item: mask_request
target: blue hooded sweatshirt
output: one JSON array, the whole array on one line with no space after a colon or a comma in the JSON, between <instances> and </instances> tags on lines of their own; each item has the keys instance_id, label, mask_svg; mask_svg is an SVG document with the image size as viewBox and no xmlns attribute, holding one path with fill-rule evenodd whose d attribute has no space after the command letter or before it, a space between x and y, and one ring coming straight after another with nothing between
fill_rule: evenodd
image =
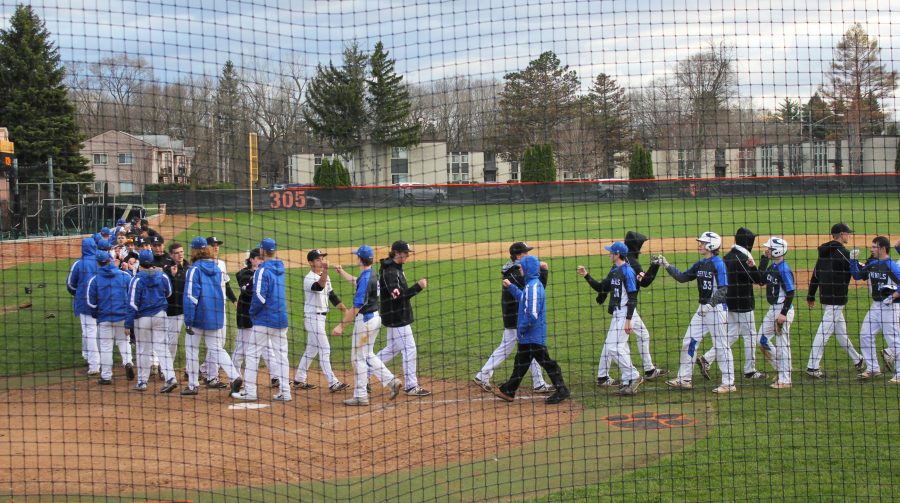
<instances>
[{"instance_id":1,"label":"blue hooded sweatshirt","mask_svg":"<svg viewBox=\"0 0 900 503\"><path fill-rule=\"evenodd\" d=\"M517 339L520 344L535 344L546 346L546 320L545 289L539 278L540 274L540 263L537 257L528 255L522 258L520 262L525 280L525 284L523 289L518 288L515 284L510 284L508 290L519 302L517 330Z\"/></svg>"},{"instance_id":2,"label":"blue hooded sweatshirt","mask_svg":"<svg viewBox=\"0 0 900 503\"><path fill-rule=\"evenodd\" d=\"M97 272L99 268L95 258L97 249L96 244L93 238L85 238L82 242L82 258L74 262L67 277L66 286L70 294L74 296L73 303L74 313L76 316L83 315L93 315L93 311L87 303L87 290L88 282Z\"/></svg>"},{"instance_id":3,"label":"blue hooded sweatshirt","mask_svg":"<svg viewBox=\"0 0 900 503\"><path fill-rule=\"evenodd\" d=\"M250 317L253 325L279 329L288 328L288 316L286 307L285 288L285 269L282 261L271 259L262 263L256 272L253 279L254 290L250 308Z\"/></svg>"},{"instance_id":4,"label":"blue hooded sweatshirt","mask_svg":"<svg viewBox=\"0 0 900 503\"><path fill-rule=\"evenodd\" d=\"M150 317L168 308L168 297L172 295L172 285L167 275L155 268L141 271L130 281L128 292L128 302L131 309L130 319L126 322L126 326L132 327L134 318Z\"/></svg>"},{"instance_id":5,"label":"blue hooded sweatshirt","mask_svg":"<svg viewBox=\"0 0 900 503\"><path fill-rule=\"evenodd\" d=\"M98 323L127 321L131 315L131 311L127 301L128 286L131 276L127 273L118 269L113 263L109 262L98 270L97 274L89 280L87 303L94 311L94 315Z\"/></svg>"},{"instance_id":6,"label":"blue hooded sweatshirt","mask_svg":"<svg viewBox=\"0 0 900 503\"><path fill-rule=\"evenodd\" d=\"M183 296L184 316L184 323L186 327L208 330L218 330L224 326L225 316L225 302L221 279L222 273L215 260L209 259L197 260L187 271Z\"/></svg>"}]
</instances>

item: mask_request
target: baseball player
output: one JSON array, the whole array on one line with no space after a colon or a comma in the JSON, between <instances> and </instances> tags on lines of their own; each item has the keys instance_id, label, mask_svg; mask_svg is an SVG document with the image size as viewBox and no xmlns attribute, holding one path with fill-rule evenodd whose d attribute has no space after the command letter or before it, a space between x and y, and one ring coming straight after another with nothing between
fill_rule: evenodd
<instances>
[{"instance_id":1,"label":"baseball player","mask_svg":"<svg viewBox=\"0 0 900 503\"><path fill-rule=\"evenodd\" d=\"M560 366L549 355L546 344L546 300L544 287L539 278L541 268L539 259L534 256L526 256L521 259L520 264L525 281L523 290L507 279L503 279L503 286L511 290L511 294L518 299L519 305L517 320L517 336L518 344L513 371L509 380L499 386L492 388L492 392L499 398L508 402L512 402L519 386L530 366L532 360L536 360L546 370L556 391L544 401L548 404L559 404L571 395L564 382Z\"/></svg>"},{"instance_id":2,"label":"baseball player","mask_svg":"<svg viewBox=\"0 0 900 503\"><path fill-rule=\"evenodd\" d=\"M227 271L226 263L218 258L219 254L220 245L225 243L214 236L206 237L211 256L221 271L222 288L224 297L234 305L236 306L237 298L232 289L230 283L230 277ZM228 386L218 379L219 367L213 365L212 356L209 346L207 346L206 358L203 365L201 366L200 373L207 376L206 384L208 388L221 389ZM226 322L218 334L219 340L218 346L224 348L227 331ZM224 314L226 308L225 299L223 299L222 309Z\"/></svg>"},{"instance_id":3,"label":"baseball player","mask_svg":"<svg viewBox=\"0 0 900 503\"><path fill-rule=\"evenodd\" d=\"M306 390L318 387L307 382L307 371L314 358L318 355L321 368L328 382L328 388L330 392L338 392L346 390L349 386L343 382L339 381L332 370L330 359L330 344L327 338L325 321L329 308L329 302L344 313L348 310L333 290L329 274L329 265L325 258L328 254L316 249L308 252L307 260L311 268L310 272L305 276L303 286L305 298L304 307L304 324L308 335L306 348L297 368L293 383L295 387Z\"/></svg>"},{"instance_id":4,"label":"baseball player","mask_svg":"<svg viewBox=\"0 0 900 503\"><path fill-rule=\"evenodd\" d=\"M390 389L389 399L394 400L400 391L402 384L373 352L374 344L381 325L381 320L378 310L379 303L378 280L372 275L372 265L374 261L374 251L370 246L364 245L352 253L358 257L360 269L359 277L355 278L345 272L339 266L335 269L346 279L357 286L353 302L353 307L345 312L341 321L332 331L332 336L341 336L345 326L354 321L351 359L355 374L353 397L343 401L346 406L369 406L367 386L368 376L370 372L380 381L383 386Z\"/></svg>"},{"instance_id":5,"label":"baseball player","mask_svg":"<svg viewBox=\"0 0 900 503\"><path fill-rule=\"evenodd\" d=\"M253 276L253 293L249 312L252 324L250 344L247 346L244 391L232 393L234 399L253 401L257 399L257 375L260 356L260 352L271 346L273 351L270 372L279 382L280 392L273 397L274 401L287 402L292 401L290 383L287 376L289 369L287 333L288 329L288 318L285 294L285 270L284 263L276 257L277 244L274 239L266 238L260 242L259 248L263 261Z\"/></svg>"},{"instance_id":6,"label":"baseball player","mask_svg":"<svg viewBox=\"0 0 900 503\"><path fill-rule=\"evenodd\" d=\"M100 373L99 384L108 385L112 383L113 347L114 342L119 350L128 380L133 380L135 376L131 348L125 329L125 324L129 316L129 307L127 301L128 286L131 279L130 275L116 268L111 262L111 257L107 251L98 251L95 258L98 268L96 275L88 281L87 294L87 304L94 311L98 329L98 341L100 356Z\"/></svg>"},{"instance_id":7,"label":"baseball player","mask_svg":"<svg viewBox=\"0 0 900 503\"><path fill-rule=\"evenodd\" d=\"M818 291L823 309L823 317L815 335L805 373L814 378L821 378L825 375L819 367L824 353L825 346L832 334L836 335L837 342L847 353L859 373L865 370L865 361L855 348L849 338L843 311L848 301L848 292L850 279L849 252L844 245L848 243L852 230L845 223L839 223L832 226L831 230L832 240L818 247L818 258L810 279L807 297L807 304L810 309L815 307L816 294Z\"/></svg>"},{"instance_id":8,"label":"baseball player","mask_svg":"<svg viewBox=\"0 0 900 503\"><path fill-rule=\"evenodd\" d=\"M166 382L160 393L170 393L177 385L171 355L167 346L166 311L168 304L167 298L172 295L172 286L168 276L156 267L153 254L143 250L139 256L140 272L131 279L128 289L128 303L132 310L126 323L126 327L133 328L135 334L137 354L137 384L134 389L145 392L150 373L151 355L158 355L160 359L160 372Z\"/></svg>"},{"instance_id":9,"label":"baseball player","mask_svg":"<svg viewBox=\"0 0 900 503\"><path fill-rule=\"evenodd\" d=\"M885 358L885 367L896 375L888 382L900 385L900 370L896 366L892 357L900 352L900 301L900 293L897 288L900 283L900 265L892 261L889 252L890 242L885 236L878 236L871 242L872 259L864 266L859 266L857 250L851 251L850 274L856 280L868 278L870 292L873 302L863 321L860 331L860 343L862 354L868 369L858 375L860 380L869 380L882 375L875 348L875 335L881 330L886 342L886 347L882 354Z\"/></svg>"},{"instance_id":10,"label":"baseball player","mask_svg":"<svg viewBox=\"0 0 900 503\"><path fill-rule=\"evenodd\" d=\"M640 263L639 258L643 244L647 241L647 237L635 231L627 231L624 242L629 251L626 256L626 260L635 273L638 288L645 288L650 286L655 279L660 265L651 263L649 270L644 271ZM650 351L650 334L639 313L635 312L632 320L633 332L637 341L638 351L641 356L644 372L643 379L650 380L668 374L668 369L654 367Z\"/></svg>"},{"instance_id":11,"label":"baseball player","mask_svg":"<svg viewBox=\"0 0 900 503\"><path fill-rule=\"evenodd\" d=\"M392 245L388 258L381 260L379 275L379 292L383 292L380 304L380 313L383 325L387 327L387 345L376 355L386 365L396 354L401 353L405 384L404 393L409 396L427 397L431 392L419 386L417 378L417 349L411 328L413 317L410 299L427 287L427 279L423 278L409 287L402 267L407 261L412 250L406 241L395 241Z\"/></svg>"},{"instance_id":12,"label":"baseball player","mask_svg":"<svg viewBox=\"0 0 900 503\"><path fill-rule=\"evenodd\" d=\"M149 238L153 260L153 266L158 269L162 270L171 265L171 260L165 250L165 240L161 234L156 234ZM150 369L150 375L161 375L160 368L160 356L153 348L152 361L152 365Z\"/></svg>"},{"instance_id":13,"label":"baseball player","mask_svg":"<svg viewBox=\"0 0 900 503\"><path fill-rule=\"evenodd\" d=\"M727 342L725 311L724 304L727 294L728 279L724 263L718 255L721 247L721 237L716 233L708 231L701 234L697 239L699 252L703 257L684 272L670 265L663 256L658 256L657 260L676 281L683 283L696 280L699 296L699 306L690 323L683 338L679 370L676 379L666 381L667 385L673 388L692 389L692 371L697 349L707 333L711 334L716 352L716 360L722 372L722 383L712 391L716 393L728 393L735 392L733 354Z\"/></svg>"},{"instance_id":14,"label":"baseball player","mask_svg":"<svg viewBox=\"0 0 900 503\"><path fill-rule=\"evenodd\" d=\"M249 253L245 262L246 266L235 274L240 293L238 297L236 318L237 330L237 335L234 352L232 354L232 361L239 371L246 361L248 346L253 343L252 334L253 325L250 316L250 307L253 295L253 278L258 268L264 261L259 248L254 248ZM274 359L271 345L267 345L264 351L260 351L262 357L265 361L267 368L273 368ZM280 387L280 381L276 378L271 377L272 387Z\"/></svg>"},{"instance_id":15,"label":"baseball player","mask_svg":"<svg viewBox=\"0 0 900 503\"><path fill-rule=\"evenodd\" d=\"M172 282L173 292L169 298L166 313L167 346L173 362L176 360L179 340L184 321L183 295L186 276L186 270L189 264L185 259L185 250L181 243L173 242L168 246L170 262L163 270Z\"/></svg>"},{"instance_id":16,"label":"baseball player","mask_svg":"<svg viewBox=\"0 0 900 503\"><path fill-rule=\"evenodd\" d=\"M756 266L751 253L756 236L749 228L741 227L735 232L735 245L723 258L727 274L728 283L726 300L727 310L726 314L728 346L732 347L739 337L743 337L744 349L744 365L743 374L745 379L764 379L768 376L763 372L757 371L755 364L756 342L758 335L755 323L755 297L753 286L764 282L762 273ZM697 359L702 374L708 379L711 361L716 361L715 346Z\"/></svg>"},{"instance_id":17,"label":"baseball player","mask_svg":"<svg viewBox=\"0 0 900 503\"><path fill-rule=\"evenodd\" d=\"M622 373L622 386L614 394L621 396L636 394L640 386L644 381L632 363L628 338L634 330L634 321L639 290L637 276L627 260L629 249L625 244L618 241L603 248L609 252L613 267L602 282L592 278L584 266L579 265L576 270L598 294L597 301L601 306L607 295L611 294L608 311L612 318L601 355L598 371L598 385L609 386L608 369L611 361L615 361Z\"/></svg>"},{"instance_id":18,"label":"baseball player","mask_svg":"<svg viewBox=\"0 0 900 503\"><path fill-rule=\"evenodd\" d=\"M501 341L482 368L473 378L473 382L487 392L491 392L492 388L490 380L495 370L513 353L517 345L517 337L518 301L507 288L503 288L501 296L502 317L504 328ZM525 283L520 266L516 263L534 249L523 242L514 242L509 249L510 259L501 269L502 276L520 289L524 288ZM541 394L548 394L554 392L554 388L545 382L539 363L533 359L529 367L533 381L533 392ZM542 261L539 276L542 285L546 287L549 271L548 265Z\"/></svg>"},{"instance_id":19,"label":"baseball player","mask_svg":"<svg viewBox=\"0 0 900 503\"><path fill-rule=\"evenodd\" d=\"M73 297L73 309L75 316L79 318L82 336L82 355L88 364L87 375L93 376L100 374L100 356L97 335L97 323L93 315L93 309L88 305L87 289L89 280L95 275L98 269L96 258L97 253L96 242L93 237L82 239L82 257L74 262L69 271L66 281L67 290Z\"/></svg>"},{"instance_id":20,"label":"baseball player","mask_svg":"<svg viewBox=\"0 0 900 503\"><path fill-rule=\"evenodd\" d=\"M199 383L199 343L202 336L212 357L214 364L223 368L231 380L231 393L238 393L243 382L229 355L220 344L221 339L219 332L224 328L225 320L222 272L212 257L210 246L204 237L196 237L191 241L192 254L191 259L192 265L187 269L183 298L185 333L185 349L188 378L188 385L180 391L182 395L197 395Z\"/></svg>"},{"instance_id":21,"label":"baseball player","mask_svg":"<svg viewBox=\"0 0 900 503\"><path fill-rule=\"evenodd\" d=\"M792 363L790 345L790 328L794 318L794 312L792 305L795 291L793 274L784 257L789 249L787 241L779 237L772 237L764 244L765 254L760 264L760 269L764 271L764 282L766 286L766 297L770 307L760 327L760 346L763 352L771 361L777 372L777 378L770 387L774 389L784 389L792 387L791 369Z\"/></svg>"}]
</instances>

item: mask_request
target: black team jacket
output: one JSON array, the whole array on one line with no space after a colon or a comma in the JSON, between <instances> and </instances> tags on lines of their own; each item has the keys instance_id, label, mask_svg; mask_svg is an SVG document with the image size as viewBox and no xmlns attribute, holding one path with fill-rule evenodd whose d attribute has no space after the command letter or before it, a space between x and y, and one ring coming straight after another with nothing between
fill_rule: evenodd
<instances>
[{"instance_id":1,"label":"black team jacket","mask_svg":"<svg viewBox=\"0 0 900 503\"><path fill-rule=\"evenodd\" d=\"M849 266L850 262L848 250L839 241L833 240L818 246L818 258L810 280L807 298L808 301L815 301L816 292L819 292L821 303L827 305L846 305L848 301L848 289L851 276Z\"/></svg>"}]
</instances>

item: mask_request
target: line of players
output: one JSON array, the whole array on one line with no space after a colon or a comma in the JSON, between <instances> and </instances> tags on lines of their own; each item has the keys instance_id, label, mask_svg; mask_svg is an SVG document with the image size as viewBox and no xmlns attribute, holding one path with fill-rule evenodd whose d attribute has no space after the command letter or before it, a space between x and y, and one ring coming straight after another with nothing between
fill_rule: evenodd
<instances>
[{"instance_id":1,"label":"line of players","mask_svg":"<svg viewBox=\"0 0 900 503\"><path fill-rule=\"evenodd\" d=\"M600 305L610 296L609 309L612 319L599 363L597 383L600 387L620 386L615 395L634 395L644 381L666 373L649 363L649 349L642 347L650 337L636 309L639 289L651 284L661 266L679 283L696 281L699 295L698 306L683 337L678 375L665 383L672 388L692 389L693 365L697 364L702 375L708 380L711 361L719 364L723 380L713 393L736 392L732 346L740 336L744 339L745 357L744 376L748 379L763 379L768 376L754 368L756 342L777 373L771 388L783 389L792 387L790 328L794 318L795 278L786 260L789 245L785 239L775 236L764 242L764 256L757 268L751 252L756 236L743 226L735 234L735 244L723 260L719 255L723 239L715 232L705 232L696 239L702 257L684 272L669 264L663 255L654 256L647 272L642 271L638 259L640 248L646 238L630 231L626 239L629 245L619 242L606 247L614 267L603 281L594 280L582 265L577 270L598 293L597 301ZM881 352L886 368L895 375L887 382L900 385L900 372L896 367L896 356L900 350L900 261L891 261L889 239L880 235L871 242L871 254L864 266L859 263L859 250L848 251L845 246L852 231L845 223L838 223L831 228L832 240L820 246L807 297L808 307L813 308L818 290L825 313L814 340L806 371L813 378L824 378L820 365L826 342L834 333L859 372L858 380L871 380L882 375L874 339L880 330L887 346ZM843 310L848 300L849 280L867 280L872 303L860 330L861 356L849 341ZM753 285L765 285L769 308L758 331L755 324ZM646 372L642 377L632 365L628 340L630 333L636 333ZM704 356L696 352L706 334L712 335L713 347ZM609 376L610 361L614 361L622 371L621 384ZM642 239L635 247L635 234ZM900 240L894 245L900 254Z\"/></svg>"}]
</instances>

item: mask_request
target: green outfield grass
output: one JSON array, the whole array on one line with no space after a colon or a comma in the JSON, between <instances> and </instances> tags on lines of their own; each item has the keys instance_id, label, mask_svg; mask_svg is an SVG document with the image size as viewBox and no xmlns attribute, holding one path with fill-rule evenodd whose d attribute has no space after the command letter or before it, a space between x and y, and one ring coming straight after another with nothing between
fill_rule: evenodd
<instances>
[{"instance_id":1,"label":"green outfield grass","mask_svg":"<svg viewBox=\"0 0 900 503\"><path fill-rule=\"evenodd\" d=\"M739 393L719 398L710 392L720 375L714 365L713 380L707 382L696 372L693 392L669 391L661 380L645 385L638 397L622 400L594 386L597 362L609 322L605 307L596 305L591 287L573 271L581 263L600 278L609 267L608 258L599 254L588 257L546 258L551 268L548 296L549 349L590 418L625 409L646 410L678 404L714 417L707 430L675 449L646 454L646 462L578 468L597 471L596 476L566 479L565 484L550 483L550 477L563 477L574 453L605 460L609 450L637 440L599 441L595 444L539 444L538 465L517 470L515 453L501 475L489 477L489 485L510 488L509 482L547 472L546 482L514 494L535 495L579 485L542 498L552 501L584 500L674 501L712 499L757 500L891 499L897 493L900 458L893 455L900 432L900 388L880 381L863 384L856 382L852 364L832 339L822 365L829 377L815 382L802 375L821 311L805 307L805 291L798 292L797 313L791 336L795 387L787 391L770 390L765 382L745 382L738 376ZM847 221L858 233L894 233L900 202L896 197L876 201L869 198L836 196L828 198L760 198L618 203L263 212L253 215L230 213L215 215L232 221L197 224L176 239L215 234L225 240L225 252L251 248L262 236L275 236L282 248L349 246L365 243L385 245L398 238L422 243L570 239L618 236L632 228L653 237L693 236L709 227L728 236L742 224L761 234L824 234L834 221ZM413 300L417 321L413 326L419 346L419 372L423 377L470 380L494 349L501 335L499 260L456 260L436 262L413 261L405 267L410 281L427 275L430 287ZM0 376L11 376L68 369L81 365L78 327L71 313L71 299L63 284L69 263L61 261L0 270L2 306L22 303L26 284L33 287L32 308L0 314ZM504 494L470 492L461 481L481 472L479 462L391 475L385 478L272 488L275 494L290 498L314 495L351 496L367 493L394 500L499 498ZM696 306L696 285L680 285L662 272L652 287L641 292L639 311L652 332L652 349L656 365L676 371L682 335ZM306 268L288 271L288 294L292 307L290 338L291 363L295 366L304 347L301 282ZM858 348L859 325L869 305L865 288L852 290L846 313L851 339ZM350 337L333 339L332 361L339 372L349 370ZM812 269L815 251L798 251L787 256L794 270ZM671 255L668 260L683 270L697 258L696 253ZM350 285L334 277L336 292L347 300L352 294ZM762 320L766 307L762 289L757 292L757 324ZM735 345L736 371L743 367L741 341ZM511 360L494 375L497 382L511 372ZM234 488L227 493L239 501L246 491ZM759 370L773 372L757 353ZM383 330L376 348L383 346Z\"/></svg>"}]
</instances>

